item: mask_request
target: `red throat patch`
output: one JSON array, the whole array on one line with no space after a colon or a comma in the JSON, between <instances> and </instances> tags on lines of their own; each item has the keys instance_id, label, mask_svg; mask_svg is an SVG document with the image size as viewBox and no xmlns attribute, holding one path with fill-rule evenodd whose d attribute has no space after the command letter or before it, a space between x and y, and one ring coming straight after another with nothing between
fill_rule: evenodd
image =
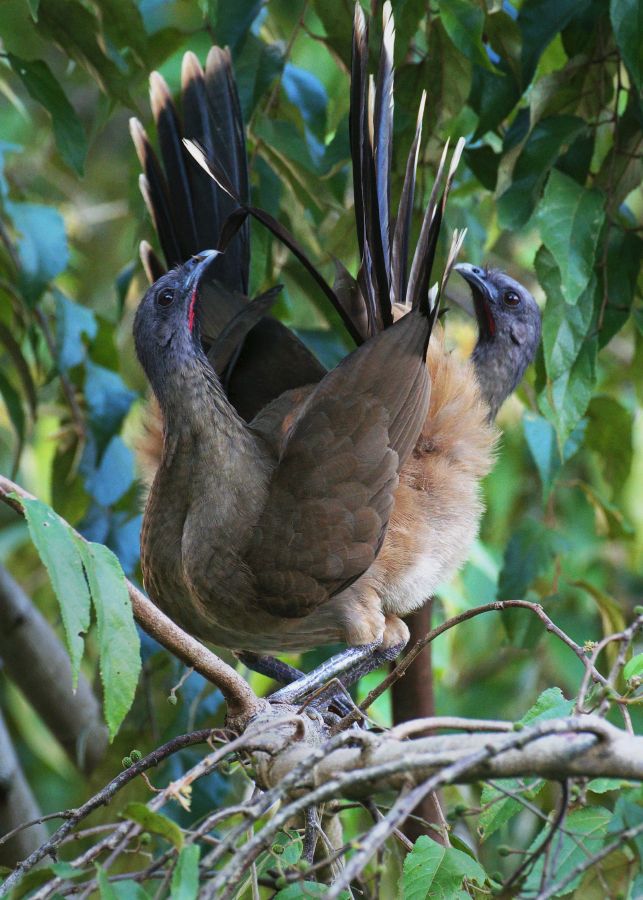
<instances>
[{"instance_id":1,"label":"red throat patch","mask_svg":"<svg viewBox=\"0 0 643 900\"><path fill-rule=\"evenodd\" d=\"M197 295L198 286L195 286L191 295L188 313L188 327L191 333L193 332L195 316L195 306Z\"/></svg>"},{"instance_id":2,"label":"red throat patch","mask_svg":"<svg viewBox=\"0 0 643 900\"><path fill-rule=\"evenodd\" d=\"M486 300L483 300L484 309L487 320L489 331L491 337L495 337L496 328L492 313L489 305ZM192 304L190 308L192 311Z\"/></svg>"}]
</instances>

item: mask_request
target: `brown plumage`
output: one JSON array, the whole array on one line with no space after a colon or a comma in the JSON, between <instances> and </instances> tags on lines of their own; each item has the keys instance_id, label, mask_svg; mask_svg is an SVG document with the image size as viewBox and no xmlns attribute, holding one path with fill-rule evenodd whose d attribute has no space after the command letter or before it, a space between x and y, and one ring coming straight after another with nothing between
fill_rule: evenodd
<instances>
[{"instance_id":1,"label":"brown plumage","mask_svg":"<svg viewBox=\"0 0 643 900\"><path fill-rule=\"evenodd\" d=\"M390 497L375 515L389 523L382 542L370 511L348 511L335 503L333 479L356 463L365 447L352 460L337 449L321 460L318 446L293 468L274 505L289 514L259 519L283 445L303 413L324 371L290 331L267 317L241 325L239 350L220 371L216 349L221 329L236 315L248 316L246 299L237 293L220 304L218 299L239 289L214 268L202 281L200 304L203 346L222 379L212 397L210 374L196 417L200 428L215 412L216 436L189 442L180 437L187 415L174 393L174 410L166 397L164 430L153 412L142 445L150 472L164 460L147 508L142 558L148 590L188 630L224 646L262 651L297 650L338 641L359 645L383 638L385 645L399 645L409 634L400 617L421 606L437 586L461 566L476 535L482 510L479 483L492 466L496 434L472 364L446 352L441 327L435 326L426 362L431 386L430 406L405 454L396 486L388 480ZM421 123L420 112L394 228L381 218L388 205L392 101L392 22L387 3L385 37L374 106L376 121L369 127L365 84L368 54L367 29L358 4L356 13L351 121L352 153L356 178L356 214L363 264L356 280L342 267L333 292L288 234L264 212L247 206L242 180L221 170L214 149L184 108L184 133L206 147L200 160L233 202L233 216L224 229L227 254L244 235L234 231L249 213L273 230L301 259L346 320L358 343L388 328L391 319L426 302L441 216L453 169L447 175L447 188L439 198L441 164L413 260L406 266ZM150 206L168 204L187 179L172 175L176 166L189 166L186 154L164 157L166 180L141 129L134 125L137 148L148 177L145 196ZM197 470L211 476L213 442L218 463L233 467L219 483L220 493L200 505L190 540L175 521L186 522L188 498L196 495L194 486L186 487ZM332 433L352 425L360 412L354 392L335 374L328 409L317 408ZM300 493L301 472L318 469L317 496L295 528L289 526L309 497ZM269 532L270 553L256 555L249 537L240 557L236 528ZM295 542L309 573L284 574L280 560ZM234 86L227 56L218 54L207 60L226 67L227 78L205 77L204 84ZM170 100L156 78L152 86L157 121ZM146 269L156 277L163 266L146 247ZM235 529L222 520L218 506L235 506ZM205 555L213 568L204 585L195 574ZM204 76L190 58L184 88ZM179 231L185 242L181 258L202 249L184 237L195 224ZM251 426L231 414L222 388ZM222 578L230 580L223 604L217 594ZM373 485L382 474L375 467L365 481ZM386 374L396 369L397 359L386 357ZM357 546L345 556L349 531ZM312 569L323 587L306 582ZM197 498L208 493L209 485L198 483ZM192 206L208 199L202 193L192 197ZM213 206L209 220L224 224ZM238 265L247 264L247 257L236 250ZM158 228L168 227L157 213L153 215ZM144 333L137 338L145 358ZM248 593L248 566L254 588ZM243 172L245 160L231 167ZM164 120L179 122L175 112ZM166 249L168 264L177 262ZM166 237L164 247L177 245Z\"/></svg>"}]
</instances>

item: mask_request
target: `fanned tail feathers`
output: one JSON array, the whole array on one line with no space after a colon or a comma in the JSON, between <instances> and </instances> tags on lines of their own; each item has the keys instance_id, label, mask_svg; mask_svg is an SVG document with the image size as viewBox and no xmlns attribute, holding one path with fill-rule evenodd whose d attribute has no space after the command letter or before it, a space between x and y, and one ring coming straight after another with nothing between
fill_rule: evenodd
<instances>
[{"instance_id":1,"label":"fanned tail feathers","mask_svg":"<svg viewBox=\"0 0 643 900\"><path fill-rule=\"evenodd\" d=\"M138 119L130 120L130 130L143 171L139 185L157 232L167 267L175 266L207 247L218 247L223 225L239 205L192 163L183 143L184 138L198 140L210 156L216 159L242 202L247 202L248 182L245 140L239 103L229 52L214 46L208 56L204 72L194 53L186 53L183 60L181 111L176 108L165 80L155 71L150 77L150 102L157 130L160 161ZM217 269L217 278L230 290L247 293L249 268L249 234L247 222L242 222ZM152 257L149 244L141 247L141 257L148 277L158 272L158 260Z\"/></svg>"},{"instance_id":2,"label":"fanned tail feathers","mask_svg":"<svg viewBox=\"0 0 643 900\"><path fill-rule=\"evenodd\" d=\"M464 146L464 139L458 140L443 188L442 183L448 152L448 141L442 155L409 271L408 262L414 195L426 93L422 93L414 138L409 151L397 215L392 217L390 206L390 179L393 131L393 59L395 32L391 4L388 0L383 4L383 35L376 82L368 74L368 27L360 4L356 2L354 22L350 122L350 131L357 226L362 261L357 280L365 307L369 335L390 324L392 304L400 303L428 314L433 308L429 295L431 276L445 205ZM456 258L451 251L443 275L435 292L435 304L439 303L440 295ZM456 254L462 242L459 238L451 247Z\"/></svg>"}]
</instances>

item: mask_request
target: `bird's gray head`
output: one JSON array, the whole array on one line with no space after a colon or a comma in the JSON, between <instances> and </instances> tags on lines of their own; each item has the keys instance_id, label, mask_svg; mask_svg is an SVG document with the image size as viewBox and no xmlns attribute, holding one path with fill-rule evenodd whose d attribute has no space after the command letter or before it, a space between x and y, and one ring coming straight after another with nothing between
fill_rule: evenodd
<instances>
[{"instance_id":1,"label":"bird's gray head","mask_svg":"<svg viewBox=\"0 0 643 900\"><path fill-rule=\"evenodd\" d=\"M530 292L518 282L500 270L484 268L464 263L454 267L470 285L479 331L479 337L472 357L483 396L490 409L490 417L494 418L501 404L520 382L527 367L534 358L541 335L541 320L539 308Z\"/></svg>"},{"instance_id":2,"label":"bird's gray head","mask_svg":"<svg viewBox=\"0 0 643 900\"><path fill-rule=\"evenodd\" d=\"M183 370L190 362L203 356L200 341L198 308L199 288L203 275L217 255L217 251L209 250L201 253L162 276L148 289L140 303L135 318L133 331L137 355L159 401L163 404L165 390L173 375Z\"/></svg>"}]
</instances>

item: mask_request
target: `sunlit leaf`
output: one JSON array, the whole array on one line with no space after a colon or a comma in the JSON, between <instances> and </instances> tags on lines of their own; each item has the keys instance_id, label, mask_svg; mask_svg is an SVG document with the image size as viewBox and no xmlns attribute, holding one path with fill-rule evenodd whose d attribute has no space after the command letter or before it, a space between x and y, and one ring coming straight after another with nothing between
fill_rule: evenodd
<instances>
[{"instance_id":1,"label":"sunlit leaf","mask_svg":"<svg viewBox=\"0 0 643 900\"><path fill-rule=\"evenodd\" d=\"M181 848L173 873L171 884L171 892L172 900L193 900L197 897L199 886L199 866L200 848L198 844L191 843Z\"/></svg>"},{"instance_id":2,"label":"sunlit leaf","mask_svg":"<svg viewBox=\"0 0 643 900\"><path fill-rule=\"evenodd\" d=\"M132 704L141 668L140 641L134 621L131 603L120 564L114 554L103 545L78 541L86 572L97 621L101 678L104 690L104 712L110 735L114 736Z\"/></svg>"},{"instance_id":3,"label":"sunlit leaf","mask_svg":"<svg viewBox=\"0 0 643 900\"><path fill-rule=\"evenodd\" d=\"M440 18L451 40L458 50L472 62L487 68L493 68L482 43L482 39L485 17L481 9L467 0L441 0L439 6Z\"/></svg>"},{"instance_id":4,"label":"sunlit leaf","mask_svg":"<svg viewBox=\"0 0 643 900\"><path fill-rule=\"evenodd\" d=\"M31 538L48 572L60 606L67 646L71 662L73 682L76 686L84 647L84 635L90 626L90 592L83 567L83 562L78 543L67 524L42 501L25 499L20 501L24 509Z\"/></svg>"},{"instance_id":5,"label":"sunlit leaf","mask_svg":"<svg viewBox=\"0 0 643 900\"><path fill-rule=\"evenodd\" d=\"M623 677L627 680L636 677L643 678L643 653L639 653L632 657L625 665L623 671Z\"/></svg>"},{"instance_id":6,"label":"sunlit leaf","mask_svg":"<svg viewBox=\"0 0 643 900\"><path fill-rule=\"evenodd\" d=\"M423 834L416 841L412 851L405 857L403 872L400 882L402 900L423 900L430 897L453 897L461 887L465 878L483 885L487 877L483 868L469 855L453 847L443 847Z\"/></svg>"},{"instance_id":7,"label":"sunlit leaf","mask_svg":"<svg viewBox=\"0 0 643 900\"><path fill-rule=\"evenodd\" d=\"M562 276L561 288L566 301L570 304L575 304L589 282L595 262L596 250L604 216L604 198L598 190L585 189L572 179L553 169L550 175L538 213L538 221L543 242L555 259Z\"/></svg>"},{"instance_id":8,"label":"sunlit leaf","mask_svg":"<svg viewBox=\"0 0 643 900\"><path fill-rule=\"evenodd\" d=\"M182 829L173 821L166 816L149 808L146 804L139 802L131 802L126 805L121 814L123 818L129 819L140 825L144 830L157 834L167 840L180 851L184 844L184 835ZM187 863L188 870L193 860L194 849L188 856ZM195 849L199 851L197 845L188 845ZM196 862L198 867L198 852L196 856Z\"/></svg>"}]
</instances>

